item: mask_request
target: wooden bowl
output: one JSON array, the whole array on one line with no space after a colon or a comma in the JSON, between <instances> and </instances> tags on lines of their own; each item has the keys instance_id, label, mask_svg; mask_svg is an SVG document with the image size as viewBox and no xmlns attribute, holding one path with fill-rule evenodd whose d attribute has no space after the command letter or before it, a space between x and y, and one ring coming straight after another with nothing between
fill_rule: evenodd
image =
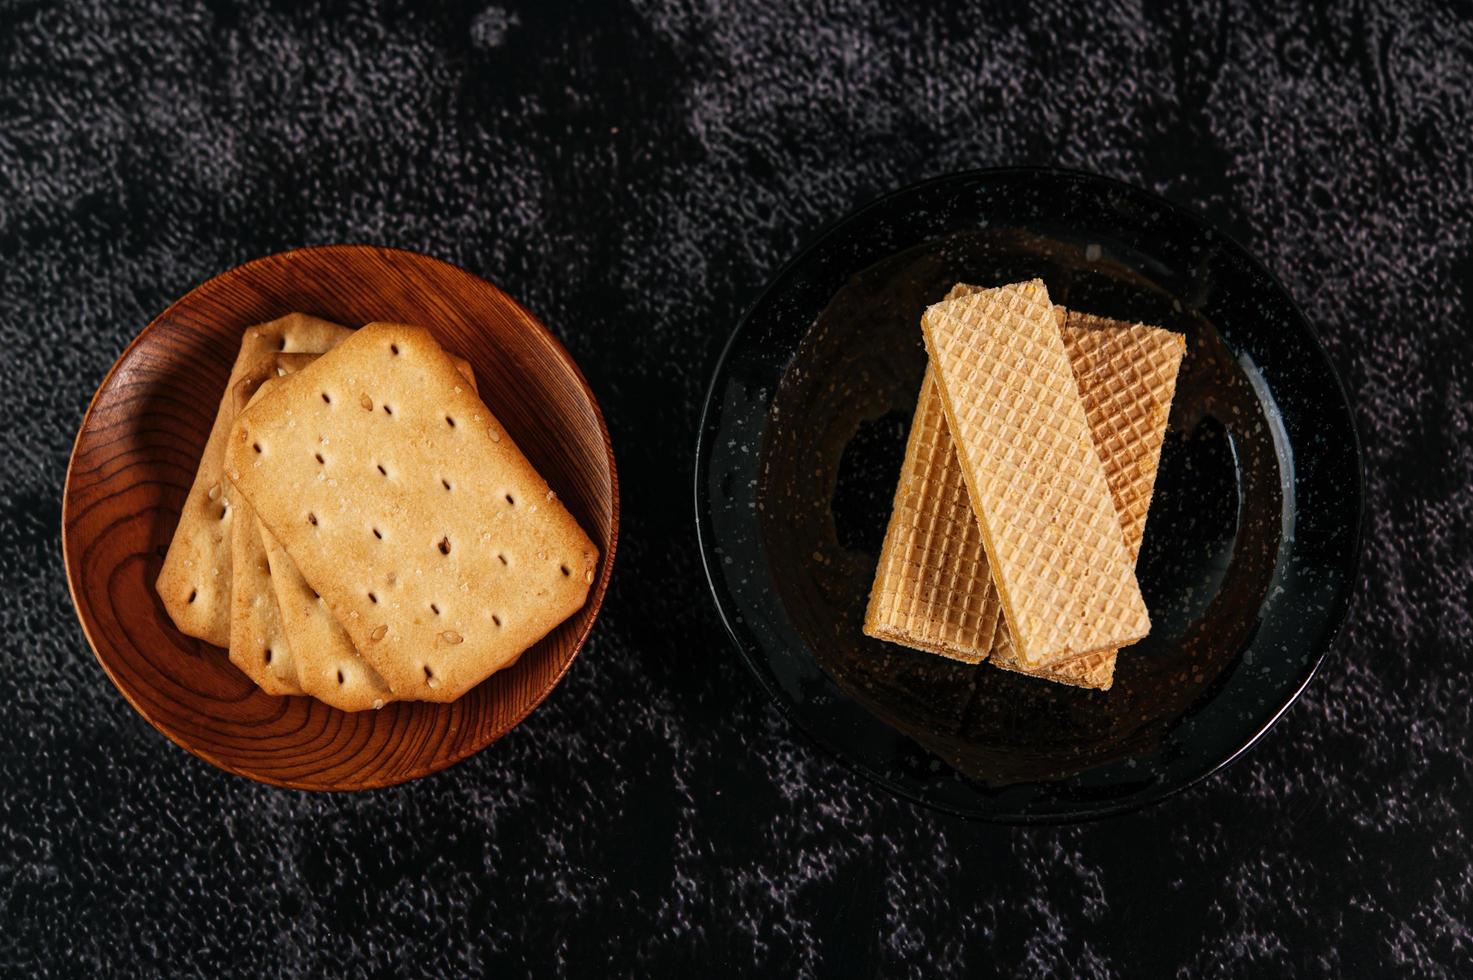
<instances>
[{"instance_id":1,"label":"wooden bowl","mask_svg":"<svg viewBox=\"0 0 1473 980\"><path fill-rule=\"evenodd\" d=\"M63 496L63 548L70 589L85 634L105 672L137 711L179 746L224 769L263 782L304 789L361 789L390 785L443 769L492 743L523 719L562 678L593 626L607 587L615 553L619 516L618 484L610 438L597 402L573 360L537 319L499 289L455 266L410 252L367 246L334 246L296 250L252 261L197 286L148 325L119 358L95 394L75 442ZM429 327L447 349L471 361L484 399L601 550L601 564L585 605L508 669L497 673L454 704L392 703L381 710L346 714L309 698L266 696L230 663L224 651L176 631L153 588L245 328L295 310L353 326L384 319Z\"/></svg>"}]
</instances>

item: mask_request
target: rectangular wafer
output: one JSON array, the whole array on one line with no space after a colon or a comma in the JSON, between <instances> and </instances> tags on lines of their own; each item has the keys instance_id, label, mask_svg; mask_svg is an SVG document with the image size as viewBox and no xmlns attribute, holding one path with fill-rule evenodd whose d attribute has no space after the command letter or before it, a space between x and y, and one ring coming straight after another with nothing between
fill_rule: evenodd
<instances>
[{"instance_id":1,"label":"rectangular wafer","mask_svg":"<svg viewBox=\"0 0 1473 980\"><path fill-rule=\"evenodd\" d=\"M1139 556L1179 369L1185 352L1185 337L1164 329L1069 311L1062 334L1121 526L1122 539L1132 562ZM1117 654L1114 649L1090 654L1052 667L1028 668L1019 662L1006 629L1001 630L989 662L996 667L1029 673L1076 686L1108 689L1112 682Z\"/></svg>"},{"instance_id":2,"label":"rectangular wafer","mask_svg":"<svg viewBox=\"0 0 1473 980\"><path fill-rule=\"evenodd\" d=\"M1024 666L1041 667L1134 642L1149 632L1149 620L1120 531L1120 525L1051 303L1041 279L946 300L925 310L921 325L966 485L978 519L989 564L1017 656Z\"/></svg>"},{"instance_id":3,"label":"rectangular wafer","mask_svg":"<svg viewBox=\"0 0 1473 980\"><path fill-rule=\"evenodd\" d=\"M986 660L992 652L1001 606L991 576L983 541L946 420L933 365L928 365L921 388L866 614L864 632L871 636L972 664ZM951 300L978 290L958 283L943 299ZM1055 307L1059 323L1063 323L1063 307Z\"/></svg>"},{"instance_id":4,"label":"rectangular wafer","mask_svg":"<svg viewBox=\"0 0 1473 980\"><path fill-rule=\"evenodd\" d=\"M240 416L225 459L229 477L345 629L360 654L400 697L450 701L509 663L584 603L594 572L598 551L425 329L407 325L370 324L259 400Z\"/></svg>"},{"instance_id":5,"label":"rectangular wafer","mask_svg":"<svg viewBox=\"0 0 1473 980\"><path fill-rule=\"evenodd\" d=\"M1096 653L1045 668L1025 668L1015 659L1005 621L996 630L998 602L981 538L929 369L919 399L865 622L868 635L972 663L988 660L998 666L1077 686L1108 690L1114 675L1115 651ZM1056 305L1055 312L1122 526L1122 535L1132 558L1138 553L1185 338L1158 328L1079 313ZM980 291L979 287L957 284L946 300Z\"/></svg>"},{"instance_id":6,"label":"rectangular wafer","mask_svg":"<svg viewBox=\"0 0 1473 980\"><path fill-rule=\"evenodd\" d=\"M990 655L1000 604L991 577L981 534L946 422L933 368L929 368L922 383L865 620L865 634L969 663L979 663Z\"/></svg>"},{"instance_id":7,"label":"rectangular wafer","mask_svg":"<svg viewBox=\"0 0 1473 980\"><path fill-rule=\"evenodd\" d=\"M231 636L232 514L233 491L224 477L222 467L228 436L235 418L234 389L243 380L260 381L275 372L274 358L281 352L323 352L347 336L350 331L338 325L298 313L246 329L191 486L155 587L174 624L184 633L225 648Z\"/></svg>"}]
</instances>

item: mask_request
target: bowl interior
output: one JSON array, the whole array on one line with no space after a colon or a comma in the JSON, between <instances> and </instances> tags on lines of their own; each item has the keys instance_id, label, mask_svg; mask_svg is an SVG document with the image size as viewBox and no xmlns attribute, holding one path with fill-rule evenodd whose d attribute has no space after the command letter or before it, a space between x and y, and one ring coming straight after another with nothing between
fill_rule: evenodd
<instances>
[{"instance_id":1,"label":"bowl interior","mask_svg":"<svg viewBox=\"0 0 1473 980\"><path fill-rule=\"evenodd\" d=\"M1308 682L1344 612L1358 548L1360 474L1355 434L1338 380L1297 309L1272 276L1230 241L1158 198L1103 179L1051 171L987 171L923 184L880 201L838 225L781 274L739 327L712 386L698 464L698 520L713 590L732 635L759 677L806 730L857 768L915 799L960 812L1008 820L1059 819L1107 812L1154 800L1213 770L1249 746ZM1189 338L1137 574L1154 620L1150 637L1121 655L1111 692L1085 691L927 655L864 637L861 626L925 362L918 318L956 282L995 285L1038 276L1055 301L1079 310L1167 326Z\"/></svg>"},{"instance_id":2,"label":"bowl interior","mask_svg":"<svg viewBox=\"0 0 1473 980\"><path fill-rule=\"evenodd\" d=\"M101 664L131 704L173 741L223 768L262 781L310 789L348 789L387 785L436 771L486 746L520 721L562 677L591 627L607 586L617 538L617 483L607 430L592 394L567 353L536 319L498 289L459 268L413 253L363 246L335 246L289 252L251 262L196 287L151 323L119 359L94 398L74 447L63 502L63 545L71 588L81 622ZM468 359L476 373L482 398L601 549L600 570L584 607L507 668L453 704L391 703L378 712L343 713L305 697L279 698L262 694L214 647L178 633L153 588L245 327L293 311L305 312L353 327L379 319L424 325L451 351Z\"/></svg>"}]
</instances>

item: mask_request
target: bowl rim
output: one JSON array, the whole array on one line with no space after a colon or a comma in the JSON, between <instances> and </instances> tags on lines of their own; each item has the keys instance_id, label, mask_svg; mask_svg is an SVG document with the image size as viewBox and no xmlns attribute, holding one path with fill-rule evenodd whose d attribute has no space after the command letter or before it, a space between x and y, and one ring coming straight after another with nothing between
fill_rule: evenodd
<instances>
[{"instance_id":1,"label":"bowl rim","mask_svg":"<svg viewBox=\"0 0 1473 980\"><path fill-rule=\"evenodd\" d=\"M1144 809L1184 792L1242 759L1299 699L1338 642L1358 591L1362 567L1366 491L1365 461L1359 423L1342 378L1319 335L1293 295L1258 256L1192 206L1177 203L1159 193L1115 177L1075 168L1049 165L1007 165L954 171L913 182L867 200L807 236L792 258L778 268L742 312L716 360L701 411L695 452L693 499L698 549L712 602L732 647L786 720L812 743L846 767L911 803L981 823L1008 825L1043 825L1087 822ZM753 317L783 281L841 231L905 195L946 184L1038 176L1093 183L1166 210L1225 242L1282 294L1339 397L1339 408L1349 424L1357 501L1350 526L1348 574L1328 613L1329 629L1297 684L1235 751L1181 782L1130 799L1098 805L1079 805L1069 810L1039 814L986 812L957 807L918 795L829 743L800 718L784 694L773 685L743 641L724 603L712 551L711 509L705 476L715 435L709 424L720 386L725 379L731 357Z\"/></svg>"},{"instance_id":2,"label":"bowl rim","mask_svg":"<svg viewBox=\"0 0 1473 980\"><path fill-rule=\"evenodd\" d=\"M148 322L119 353L90 398L71 446L62 490L61 511L61 550L71 604L89 647L105 675L134 711L175 745L218 768L251 781L282 788L320 792L360 792L387 788L442 772L489 747L519 726L560 684L583 649L599 617L612 575L619 535L621 506L618 474L611 436L599 401L575 360L542 320L499 286L458 264L409 249L366 243L343 242L290 248L251 259L198 281ZM307 253L350 254L358 251L399 257L412 263L436 263L491 289L538 331L564 366L569 369L593 411L603 445L610 482L610 523L607 547L600 561L600 570L584 606L592 609L569 654L552 678L501 731L477 746L472 744L429 769L401 773L348 786L331 786L273 776L238 766L193 743L155 718L120 680L94 638L78 592L79 568L71 538L73 472L82 438L89 430L97 400L111 384L119 368L158 326L199 291L219 279L236 276L251 268L273 262L290 262Z\"/></svg>"}]
</instances>

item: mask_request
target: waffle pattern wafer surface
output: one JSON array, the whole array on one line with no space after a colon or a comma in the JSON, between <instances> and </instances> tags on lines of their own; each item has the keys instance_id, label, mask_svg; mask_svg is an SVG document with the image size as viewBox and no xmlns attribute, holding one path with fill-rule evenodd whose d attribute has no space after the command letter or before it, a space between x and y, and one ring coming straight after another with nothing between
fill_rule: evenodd
<instances>
[{"instance_id":1,"label":"waffle pattern wafer surface","mask_svg":"<svg viewBox=\"0 0 1473 980\"><path fill-rule=\"evenodd\" d=\"M1115 650L1095 653L1048 667L1028 668L1018 663L1005 622L999 619L997 594L932 375L928 372L923 383L866 620L866 634L975 664L989 658L997 666L1076 686L1107 690L1113 681ZM1054 308L1090 426L1122 524L1122 536L1132 558L1138 554L1178 370L1184 350L1184 338L1163 329ZM980 291L979 287L958 284L945 298L952 299Z\"/></svg>"},{"instance_id":2,"label":"waffle pattern wafer surface","mask_svg":"<svg viewBox=\"0 0 1473 980\"><path fill-rule=\"evenodd\" d=\"M1160 328L1077 312L1055 305L1055 314L1090 426L1091 436L1106 472L1128 553L1135 559L1140 550L1178 372L1185 349L1185 337ZM994 666L1080 687L1108 690L1112 683L1117 650L1102 651L1046 667L1030 668L1018 661L1005 620L999 624L989 658ZM958 284L946 295L948 300L982 291L980 287ZM989 577L985 589L994 589Z\"/></svg>"},{"instance_id":3,"label":"waffle pattern wafer surface","mask_svg":"<svg viewBox=\"0 0 1473 980\"><path fill-rule=\"evenodd\" d=\"M927 309L921 322L963 473L980 522L989 562L1019 661L1030 667L1044 666L1133 642L1149 632L1149 619L1123 539L1104 470L1090 437L1088 421L1046 288L1039 279L944 301Z\"/></svg>"},{"instance_id":4,"label":"waffle pattern wafer surface","mask_svg":"<svg viewBox=\"0 0 1473 980\"><path fill-rule=\"evenodd\" d=\"M1102 462L1121 525L1122 538L1133 562L1140 551L1180 364L1185 351L1185 337L1159 328L1068 311L1062 334L1089 422L1091 435ZM1117 651L1092 653L1068 662L1036 669L1020 664L1004 627L992 652L993 665L1076 686L1108 689L1112 683Z\"/></svg>"},{"instance_id":5,"label":"waffle pattern wafer surface","mask_svg":"<svg viewBox=\"0 0 1473 980\"><path fill-rule=\"evenodd\" d=\"M1091 432L1117 510L1123 540L1132 561L1138 557L1156 478L1168 417L1185 348L1185 337L1157 327L1127 323L1069 310L1063 336L1087 416Z\"/></svg>"},{"instance_id":6,"label":"waffle pattern wafer surface","mask_svg":"<svg viewBox=\"0 0 1473 980\"><path fill-rule=\"evenodd\" d=\"M997 593L993 588L980 530L956 456L932 370L928 368L917 405L865 621L865 634L973 664L989 656L1000 608Z\"/></svg>"}]
</instances>

